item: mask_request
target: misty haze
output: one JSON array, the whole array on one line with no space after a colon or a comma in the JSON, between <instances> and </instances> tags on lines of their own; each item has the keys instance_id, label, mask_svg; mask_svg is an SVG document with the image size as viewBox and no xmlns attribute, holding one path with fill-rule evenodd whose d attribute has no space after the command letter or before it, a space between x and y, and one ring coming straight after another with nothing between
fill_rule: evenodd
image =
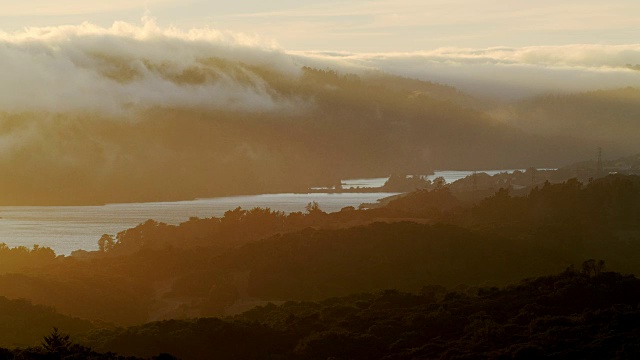
<instances>
[{"instance_id":1,"label":"misty haze","mask_svg":"<svg viewBox=\"0 0 640 360\"><path fill-rule=\"evenodd\" d=\"M99 3L28 0L0 8L0 359L533 359L544 358L627 359L640 357L640 176L640 48L637 21L640 5L632 0L505 3L465 0L453 3L436 0L297 2L136 0Z\"/></svg>"}]
</instances>

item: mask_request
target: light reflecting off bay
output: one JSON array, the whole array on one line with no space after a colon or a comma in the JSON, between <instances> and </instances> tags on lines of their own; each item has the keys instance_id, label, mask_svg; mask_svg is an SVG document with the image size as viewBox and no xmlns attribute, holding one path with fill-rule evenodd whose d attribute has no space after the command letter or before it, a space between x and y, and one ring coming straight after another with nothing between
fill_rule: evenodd
<instances>
[{"instance_id":1,"label":"light reflecting off bay","mask_svg":"<svg viewBox=\"0 0 640 360\"><path fill-rule=\"evenodd\" d=\"M452 183L473 174L475 171L463 170L436 170L433 174L425 176L427 179L432 181L439 177L443 177L446 183ZM388 179L388 177L384 177L380 178L352 179L346 180L342 180L342 186L345 188L371 188L383 186ZM526 169L505 169L501 170L486 170L476 171L476 173L485 173L488 175L493 176L502 173L512 173L516 171L526 171ZM553 169L537 169L540 170L555 170Z\"/></svg>"},{"instance_id":2,"label":"light reflecting off bay","mask_svg":"<svg viewBox=\"0 0 640 360\"><path fill-rule=\"evenodd\" d=\"M121 231L135 226L149 219L172 224L178 224L187 220L191 217L221 217L225 211L239 207L250 209L255 207L270 208L278 211L291 212L302 211L309 202L316 201L322 210L328 212L335 212L346 206L357 206L363 203L374 203L379 199L395 194L393 193L314 193L312 194L270 194L200 199L189 201L144 203L110 204L102 206L32 206L0 207L0 243L6 243L9 247L24 246L31 247L35 244L52 248L58 254L68 255L75 250L98 250L97 241L102 234L116 234Z\"/></svg>"}]
</instances>

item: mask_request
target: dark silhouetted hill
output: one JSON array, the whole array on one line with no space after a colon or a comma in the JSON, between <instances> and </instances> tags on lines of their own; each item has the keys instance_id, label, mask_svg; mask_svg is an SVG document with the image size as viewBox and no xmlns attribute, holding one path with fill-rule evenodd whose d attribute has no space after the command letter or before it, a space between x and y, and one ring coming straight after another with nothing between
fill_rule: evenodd
<instances>
[{"instance_id":1,"label":"dark silhouetted hill","mask_svg":"<svg viewBox=\"0 0 640 360\"><path fill-rule=\"evenodd\" d=\"M75 334L93 329L96 325L86 320L65 316L58 313L52 308L40 305L34 305L29 301L24 299L10 300L4 297L0 297L0 338L0 347L26 347L39 345L43 335L48 333L54 327L58 327L62 330L68 333Z\"/></svg>"},{"instance_id":2,"label":"dark silhouetted hill","mask_svg":"<svg viewBox=\"0 0 640 360\"><path fill-rule=\"evenodd\" d=\"M35 303L51 306L63 314L130 325L156 320L234 314L268 301L306 300L315 301L329 297L394 288L403 291L417 291L423 284L484 286L505 285L523 278L554 273L586 258L603 258L612 270L636 274L640 272L640 182L637 176L611 175L585 185L573 180L558 184L547 183L533 189L527 196L514 196L504 189L474 205L461 203L446 189L413 192L385 207L368 210L345 209L328 215L311 204L307 213L284 214L264 209L230 210L223 218L192 219L176 227L151 221L118 234L113 248L84 257L59 257L40 264L40 252L26 252L34 261L0 276L0 296L29 299Z\"/></svg>"},{"instance_id":3,"label":"dark silhouetted hill","mask_svg":"<svg viewBox=\"0 0 640 360\"><path fill-rule=\"evenodd\" d=\"M611 272L590 271L588 260L581 271L569 269L561 274L525 280L517 284L502 288L460 288L449 290L435 286L424 286L420 292L409 293L392 290L360 294L314 302L288 302L281 305L269 304L228 319L200 319L156 322L135 327L89 333L84 341L100 351L113 351L145 357L163 350L184 359L196 359L212 356L221 359L316 359L339 358L416 359L531 359L535 358L630 359L640 355L640 311L640 282L634 277Z\"/></svg>"}]
</instances>

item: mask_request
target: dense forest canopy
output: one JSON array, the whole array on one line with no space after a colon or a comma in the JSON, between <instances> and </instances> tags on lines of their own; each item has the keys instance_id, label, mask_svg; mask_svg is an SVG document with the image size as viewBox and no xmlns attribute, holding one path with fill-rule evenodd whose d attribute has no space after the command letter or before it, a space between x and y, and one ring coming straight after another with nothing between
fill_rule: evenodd
<instances>
[{"instance_id":1,"label":"dense forest canopy","mask_svg":"<svg viewBox=\"0 0 640 360\"><path fill-rule=\"evenodd\" d=\"M100 328L87 322L80 328L61 315L55 315L62 328L40 329L41 325L49 324L54 320L42 316L43 310L24 301L10 301L0 298L0 312L12 311L7 325L16 327L13 317L29 317L35 334L40 331L42 340L37 346L31 337L31 343L13 351L1 348L8 342L0 343L0 354L6 358L61 358L121 359L115 353L149 359L200 359L205 353L221 359L263 359L266 353L275 358L297 359L358 358L413 359L488 358L528 359L535 358L592 358L627 359L638 355L638 303L640 299L640 281L635 277L606 271L604 262L589 259L577 267L570 267L558 274L523 280L506 287L460 287L453 289L430 285L411 293L392 290L355 294L316 301L290 301L277 305L269 303L241 314L223 319L207 318L153 322L137 326ZM14 337L29 336L20 328Z\"/></svg>"},{"instance_id":2,"label":"dense forest canopy","mask_svg":"<svg viewBox=\"0 0 640 360\"><path fill-rule=\"evenodd\" d=\"M102 251L89 253L80 251L69 257L56 257L50 249L36 247L32 249L0 247L0 296L29 299L38 304L52 306L63 313L88 319L135 325L150 320L232 314L265 301L312 300L391 288L413 292L427 284L449 285L505 285L526 277L550 274L588 258L603 258L612 270L639 273L637 254L640 210L640 182L637 176L612 175L584 185L574 179L563 183L535 185L526 196L513 196L505 188L485 199L473 203L459 200L448 187L416 191L378 208L358 210L350 207L329 215L311 203L306 211L288 214L267 209L229 209L222 218L193 218L179 225L168 225L151 220L113 236L107 235L100 239Z\"/></svg>"}]
</instances>

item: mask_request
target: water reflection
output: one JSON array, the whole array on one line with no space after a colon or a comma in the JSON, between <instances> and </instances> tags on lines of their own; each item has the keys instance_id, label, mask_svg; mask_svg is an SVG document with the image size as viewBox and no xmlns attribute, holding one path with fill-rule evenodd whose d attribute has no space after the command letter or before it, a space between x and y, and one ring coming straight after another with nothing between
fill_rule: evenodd
<instances>
[{"instance_id":1,"label":"water reflection","mask_svg":"<svg viewBox=\"0 0 640 360\"><path fill-rule=\"evenodd\" d=\"M239 206L246 209L257 207L268 207L274 210L288 212L303 211L307 203L315 200L323 211L330 212L338 211L345 206L357 206L363 203L371 203L394 193L354 193L334 194L316 193L314 194L271 194L203 199L188 201L121 204L111 204L103 206L74 206L0 207L0 241L10 246L26 246L30 247L34 244L51 247L59 254L67 255L76 249L97 250L97 240L104 233L112 234L137 225L149 219L153 219L171 224L178 224L193 216L202 217L222 216L224 212Z\"/></svg>"}]
</instances>

